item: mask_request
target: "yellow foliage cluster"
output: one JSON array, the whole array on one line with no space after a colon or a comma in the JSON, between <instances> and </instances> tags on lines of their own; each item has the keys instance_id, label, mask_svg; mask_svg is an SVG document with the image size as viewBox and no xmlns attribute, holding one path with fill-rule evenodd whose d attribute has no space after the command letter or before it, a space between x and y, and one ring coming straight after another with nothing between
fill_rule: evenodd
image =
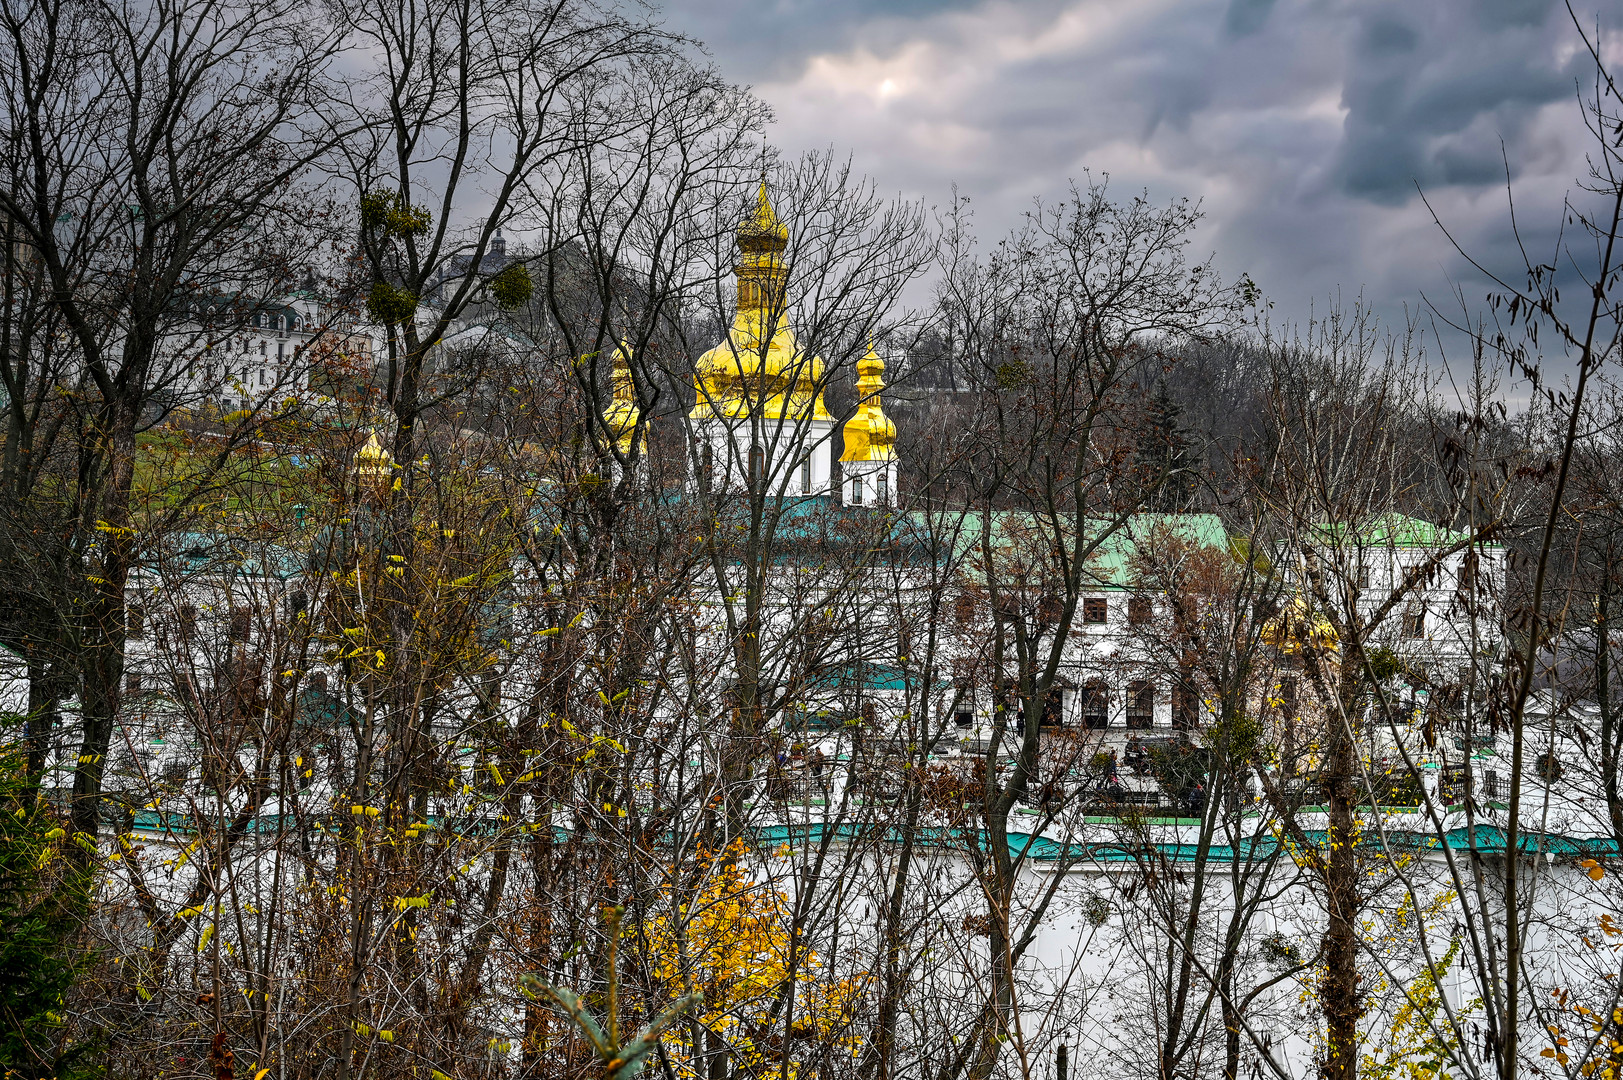
<instances>
[{"instance_id":1,"label":"yellow foliage cluster","mask_svg":"<svg viewBox=\"0 0 1623 1080\"><path fill-rule=\"evenodd\" d=\"M1409 986L1403 1003L1395 1012L1383 1044L1361 1058L1360 1073L1372 1080L1448 1080L1448 1055L1458 1044L1446 1013L1439 983L1458 957L1462 942L1455 938L1437 963L1422 970ZM1471 1013L1481 1004L1474 999L1458 1010L1455 1018Z\"/></svg>"},{"instance_id":2,"label":"yellow foliage cluster","mask_svg":"<svg viewBox=\"0 0 1623 1080\"><path fill-rule=\"evenodd\" d=\"M799 1077L801 1064L795 1047L834 1047L855 1055L861 1041L849 1028L859 988L856 979L827 973L819 956L803 945L791 958L791 908L784 893L752 877L745 864L746 847L739 841L719 853L701 853L696 870L703 882L691 893L669 880L664 887L666 912L647 920L644 929L653 974L672 997L690 990L704 994L697 1016L700 1026L722 1039L744 1068L778 1076L787 1055L787 1077ZM680 1076L699 1076L689 1028L683 1025L666 1038L668 1052ZM772 1016L774 1003L793 986L794 1009L785 1046L783 1018Z\"/></svg>"}]
</instances>

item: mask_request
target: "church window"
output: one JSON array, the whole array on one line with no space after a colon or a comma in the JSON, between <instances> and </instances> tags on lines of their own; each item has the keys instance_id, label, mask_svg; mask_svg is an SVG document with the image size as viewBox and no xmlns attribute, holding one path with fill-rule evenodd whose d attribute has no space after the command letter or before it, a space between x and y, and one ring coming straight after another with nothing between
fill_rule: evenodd
<instances>
[{"instance_id":1,"label":"church window","mask_svg":"<svg viewBox=\"0 0 1623 1080\"><path fill-rule=\"evenodd\" d=\"M1085 598L1083 602L1083 623L1088 624L1103 624L1107 621L1108 609L1108 601L1104 598Z\"/></svg>"},{"instance_id":2,"label":"church window","mask_svg":"<svg viewBox=\"0 0 1623 1080\"><path fill-rule=\"evenodd\" d=\"M800 467L800 486L802 494L810 494L812 489L812 463L809 455L802 460Z\"/></svg>"},{"instance_id":3,"label":"church window","mask_svg":"<svg viewBox=\"0 0 1623 1080\"><path fill-rule=\"evenodd\" d=\"M882 470L877 477L877 502L881 504L887 503L889 498L888 483L888 470Z\"/></svg>"},{"instance_id":4,"label":"church window","mask_svg":"<svg viewBox=\"0 0 1623 1080\"><path fill-rule=\"evenodd\" d=\"M859 476L852 478L851 485L851 504L860 506L863 502L863 479Z\"/></svg>"}]
</instances>

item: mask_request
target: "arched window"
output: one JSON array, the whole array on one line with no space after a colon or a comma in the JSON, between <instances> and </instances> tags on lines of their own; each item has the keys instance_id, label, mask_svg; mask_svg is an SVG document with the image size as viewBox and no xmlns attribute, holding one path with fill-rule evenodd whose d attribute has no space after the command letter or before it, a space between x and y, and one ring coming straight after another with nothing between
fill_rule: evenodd
<instances>
[{"instance_id":1,"label":"arched window","mask_svg":"<svg viewBox=\"0 0 1623 1080\"><path fill-rule=\"evenodd\" d=\"M888 468L879 472L877 478L877 484L876 501L880 504L884 504L888 502L889 493L888 488Z\"/></svg>"},{"instance_id":2,"label":"arched window","mask_svg":"<svg viewBox=\"0 0 1623 1080\"><path fill-rule=\"evenodd\" d=\"M862 477L858 476L852 478L851 485L851 501L852 505L861 505L863 502L863 482Z\"/></svg>"},{"instance_id":3,"label":"arched window","mask_svg":"<svg viewBox=\"0 0 1623 1080\"><path fill-rule=\"evenodd\" d=\"M802 460L800 467L800 483L801 493L809 495L812 490L812 465L811 458L809 455Z\"/></svg>"}]
</instances>

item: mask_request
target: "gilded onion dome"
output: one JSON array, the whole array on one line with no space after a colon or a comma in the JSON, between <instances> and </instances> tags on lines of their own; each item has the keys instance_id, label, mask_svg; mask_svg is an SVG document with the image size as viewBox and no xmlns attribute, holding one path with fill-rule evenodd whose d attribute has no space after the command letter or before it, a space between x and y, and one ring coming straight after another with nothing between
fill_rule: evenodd
<instances>
[{"instance_id":1,"label":"gilded onion dome","mask_svg":"<svg viewBox=\"0 0 1623 1080\"><path fill-rule=\"evenodd\" d=\"M785 301L786 268L782 259L789 231L773 210L763 175L754 210L736 229L739 260L734 268L737 285L737 311L726 340L702 355L695 364L696 404L691 414L694 419L742 420L753 414L765 419L800 418L832 420L825 407L819 386L825 369L822 359L802 352L788 323Z\"/></svg>"},{"instance_id":2,"label":"gilded onion dome","mask_svg":"<svg viewBox=\"0 0 1623 1080\"><path fill-rule=\"evenodd\" d=\"M632 441L640 416L630 365L631 351L629 345L622 340L614 355L611 379L612 399L604 414L605 425L614 437L621 452L630 453L632 446Z\"/></svg>"},{"instance_id":3,"label":"gilded onion dome","mask_svg":"<svg viewBox=\"0 0 1623 1080\"><path fill-rule=\"evenodd\" d=\"M870 342L868 352L857 364L857 389L859 402L855 414L843 428L844 450L840 460L844 462L887 461L895 459L894 445L897 433L894 424L883 412L880 394L883 388L884 363Z\"/></svg>"},{"instance_id":4,"label":"gilded onion dome","mask_svg":"<svg viewBox=\"0 0 1623 1080\"><path fill-rule=\"evenodd\" d=\"M373 431L354 456L352 467L353 472L361 481L370 483L389 477L393 469L393 458L383 446Z\"/></svg>"}]
</instances>

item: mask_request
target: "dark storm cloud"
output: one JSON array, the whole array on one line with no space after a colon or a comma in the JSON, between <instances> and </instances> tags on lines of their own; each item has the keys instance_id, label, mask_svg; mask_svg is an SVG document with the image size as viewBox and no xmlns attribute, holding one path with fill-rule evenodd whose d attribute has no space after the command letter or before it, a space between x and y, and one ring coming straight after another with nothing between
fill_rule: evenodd
<instances>
[{"instance_id":1,"label":"dark storm cloud","mask_svg":"<svg viewBox=\"0 0 1623 1080\"><path fill-rule=\"evenodd\" d=\"M1518 4L1502 1L1495 4L1412 4L1370 5L1358 19L1342 101L1348 110L1338 165L1347 192L1382 203L1402 202L1413 196L1415 185L1460 184L1470 186L1500 183L1505 175L1498 144L1501 137L1510 149L1522 143L1529 122L1542 106L1572 97L1580 61L1574 53L1563 63L1558 54L1571 28L1564 13L1551 4Z\"/></svg>"},{"instance_id":2,"label":"dark storm cloud","mask_svg":"<svg viewBox=\"0 0 1623 1080\"><path fill-rule=\"evenodd\" d=\"M1292 318L1329 296L1362 294L1390 317L1457 284L1477 303L1486 287L1473 278L1415 195L1418 183L1459 240L1484 261L1511 271L1520 262L1505 227L1503 184L1507 158L1528 236L1558 221L1561 196L1583 170L1584 137L1572 96L1584 59L1563 5L1543 0L918 0L885 4L877 0L678 0L668 24L708 39L719 65L757 87L778 113L771 137L785 151L834 147L885 186L940 203L954 183L974 199L983 228L1000 231L1036 196L1057 197L1085 170L1109 173L1118 190L1201 197L1208 217L1199 240L1230 274L1248 270ZM1623 0L1602 0L1601 22L1623 29Z\"/></svg>"},{"instance_id":3,"label":"dark storm cloud","mask_svg":"<svg viewBox=\"0 0 1623 1080\"><path fill-rule=\"evenodd\" d=\"M1231 35L1242 36L1256 32L1262 28L1274 6L1276 0L1231 0L1225 18L1225 28Z\"/></svg>"},{"instance_id":4,"label":"dark storm cloud","mask_svg":"<svg viewBox=\"0 0 1623 1080\"><path fill-rule=\"evenodd\" d=\"M726 0L680 0L663 5L669 14L668 28L701 39L739 81L753 82L791 74L810 56L823 51L847 49L859 39L876 35L875 24L888 24L891 29L877 31L880 37L893 43L906 33L907 25L942 12L972 8L977 0Z\"/></svg>"}]
</instances>

